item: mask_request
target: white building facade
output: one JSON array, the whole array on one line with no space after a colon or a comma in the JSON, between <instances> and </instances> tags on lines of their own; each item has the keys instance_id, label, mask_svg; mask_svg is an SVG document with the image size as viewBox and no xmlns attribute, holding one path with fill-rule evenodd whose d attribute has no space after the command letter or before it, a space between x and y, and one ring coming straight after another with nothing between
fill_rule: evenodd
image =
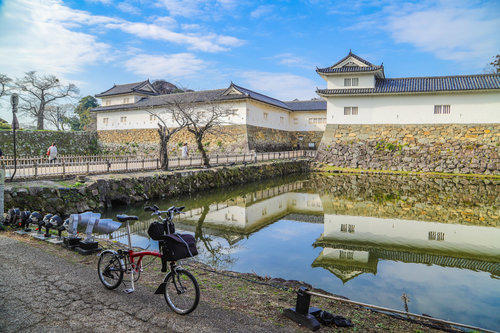
<instances>
[{"instance_id":1,"label":"white building facade","mask_svg":"<svg viewBox=\"0 0 500 333\"><path fill-rule=\"evenodd\" d=\"M124 85L116 85L110 89L95 96L102 99L102 106L93 109L97 116L97 130L103 137L118 139L123 131L140 130L156 130L158 121L154 114L159 114L170 128L179 126L172 117L168 107L174 102L188 104L197 112L203 112L215 104L221 109L229 111L228 115L224 122L227 127L239 128L238 133L245 132L244 136L252 136L245 140L251 145L247 149L265 150L284 149L290 149L297 146L316 148L326 127L326 102L322 100L298 101L284 102L233 84L226 89L211 90L160 95L148 81ZM257 142L254 134L259 133L267 139ZM143 133L139 135L138 140L144 137ZM106 136L105 132L114 134Z\"/></svg>"},{"instance_id":2,"label":"white building facade","mask_svg":"<svg viewBox=\"0 0 500 333\"><path fill-rule=\"evenodd\" d=\"M500 141L500 74L488 74L430 77L385 78L384 67L375 65L351 53L330 67L316 69L317 73L326 81L326 89L318 89L317 93L327 102L327 126L321 144L319 160L333 164L340 167L410 171L493 174L499 173L500 167L499 151Z\"/></svg>"}]
</instances>

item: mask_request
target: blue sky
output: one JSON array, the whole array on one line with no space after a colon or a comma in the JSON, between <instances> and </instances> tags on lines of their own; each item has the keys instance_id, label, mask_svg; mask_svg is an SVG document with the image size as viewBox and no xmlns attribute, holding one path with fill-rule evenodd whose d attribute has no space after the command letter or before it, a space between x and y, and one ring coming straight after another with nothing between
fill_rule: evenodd
<instances>
[{"instance_id":1,"label":"blue sky","mask_svg":"<svg viewBox=\"0 0 500 333\"><path fill-rule=\"evenodd\" d=\"M287 1L227 0L0 0L0 73L18 77L30 70L56 75L62 80L75 83L80 89L82 96L102 92L114 85L146 80L164 79L180 86L197 90L227 87L231 81L250 89L284 100L314 98L316 87L324 87L325 83L315 72L315 67L327 67L344 57L350 50L374 64L384 63L386 77L433 76L482 73L495 54L500 53L500 1L406 1L384 0L338 1L319 0Z\"/></svg>"}]
</instances>

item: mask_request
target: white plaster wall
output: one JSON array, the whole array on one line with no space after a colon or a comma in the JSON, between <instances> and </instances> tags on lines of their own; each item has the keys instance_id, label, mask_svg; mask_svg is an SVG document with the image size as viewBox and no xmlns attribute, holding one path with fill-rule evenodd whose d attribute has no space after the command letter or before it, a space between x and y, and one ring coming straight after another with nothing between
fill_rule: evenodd
<instances>
[{"instance_id":1,"label":"white plaster wall","mask_svg":"<svg viewBox=\"0 0 500 333\"><path fill-rule=\"evenodd\" d=\"M458 123L500 123L500 92L481 93L454 93L432 94L406 95L327 97L327 124L435 124ZM451 105L451 114L434 114L434 105ZM344 106L358 106L358 115L344 115Z\"/></svg>"},{"instance_id":2,"label":"white plaster wall","mask_svg":"<svg viewBox=\"0 0 500 333\"><path fill-rule=\"evenodd\" d=\"M157 128L158 119L150 119L150 114L147 110L143 109L141 110L133 110L103 111L97 112L97 130L112 130ZM229 116L227 120L228 124L245 124L246 112L246 102L223 103L221 107L226 108L231 110L235 110L235 115ZM155 108L153 111L160 114L162 118L166 121L168 127L176 127L177 123L168 114L164 108ZM120 119L125 116L127 121L123 124ZM103 118L108 118L108 125L104 124ZM201 111L203 110L203 105L196 108Z\"/></svg>"},{"instance_id":3,"label":"white plaster wall","mask_svg":"<svg viewBox=\"0 0 500 333\"><path fill-rule=\"evenodd\" d=\"M327 89L339 89L362 88L375 88L375 76L373 73L369 74L365 74L353 73L352 75L348 74L336 75L331 75L326 77L327 83ZM359 78L359 86L344 86L344 78Z\"/></svg>"},{"instance_id":4,"label":"white plaster wall","mask_svg":"<svg viewBox=\"0 0 500 333\"><path fill-rule=\"evenodd\" d=\"M124 101L125 98L129 98L129 102L126 104L134 103L138 101L142 98L142 96L136 95L122 95L118 96L103 98L102 99L101 105L104 106L120 105L125 104ZM106 100L111 102L110 104L106 104Z\"/></svg>"},{"instance_id":5,"label":"white plaster wall","mask_svg":"<svg viewBox=\"0 0 500 333\"><path fill-rule=\"evenodd\" d=\"M330 240L364 242L378 244L382 246L406 246L410 248L431 249L446 251L456 251L462 253L468 253L476 255L495 256L500 256L500 228L496 228L480 226L417 221L407 220L385 219L370 217L335 215L325 214L323 238ZM444 240L429 240L429 232L444 232ZM354 225L354 232L341 232L341 224Z\"/></svg>"},{"instance_id":6,"label":"white plaster wall","mask_svg":"<svg viewBox=\"0 0 500 333\"><path fill-rule=\"evenodd\" d=\"M314 112L309 112L295 111L290 113L288 129L291 131L324 131L326 127L326 123L318 124L310 124L309 121L310 118L326 118L326 111Z\"/></svg>"},{"instance_id":7,"label":"white plaster wall","mask_svg":"<svg viewBox=\"0 0 500 333\"><path fill-rule=\"evenodd\" d=\"M289 130L289 122L290 112L264 103L260 103L252 101L247 102L247 124L250 125L281 130ZM268 115L267 119L264 119L264 113L267 113ZM283 120L279 119L283 116Z\"/></svg>"}]
</instances>

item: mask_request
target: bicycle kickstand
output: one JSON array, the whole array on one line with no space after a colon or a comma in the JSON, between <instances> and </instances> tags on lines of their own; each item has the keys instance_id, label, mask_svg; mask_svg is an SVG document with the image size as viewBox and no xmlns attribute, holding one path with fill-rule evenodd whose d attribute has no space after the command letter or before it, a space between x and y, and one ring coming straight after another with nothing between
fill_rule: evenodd
<instances>
[{"instance_id":1,"label":"bicycle kickstand","mask_svg":"<svg viewBox=\"0 0 500 333\"><path fill-rule=\"evenodd\" d=\"M131 288L124 289L123 292L125 292L127 294L133 293L135 291L134 282L134 269L131 269Z\"/></svg>"}]
</instances>

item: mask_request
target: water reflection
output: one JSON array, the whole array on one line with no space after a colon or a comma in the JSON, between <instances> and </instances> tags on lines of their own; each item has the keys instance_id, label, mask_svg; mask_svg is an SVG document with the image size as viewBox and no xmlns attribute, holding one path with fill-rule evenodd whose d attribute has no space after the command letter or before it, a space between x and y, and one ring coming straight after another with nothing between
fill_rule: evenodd
<instances>
[{"instance_id":1,"label":"water reflection","mask_svg":"<svg viewBox=\"0 0 500 333\"><path fill-rule=\"evenodd\" d=\"M396 176L340 175L328 176L313 175L309 177L276 180L205 193L192 197L179 198L172 202L158 203L162 208L181 203L186 206L186 214L176 220L177 229L193 233L197 240L200 254L199 259L215 267L270 276L301 280L321 288L359 300L401 309L400 295L405 292L415 297L410 309L417 312L425 312L448 319L496 329L500 328L500 324L493 313L500 311L500 200L498 194L498 181L475 179ZM132 227L135 234L134 242L155 247L148 239L146 231L152 220L139 207L126 212L140 215L141 220ZM464 312L459 295L466 298L471 307ZM111 236L125 242L123 231L119 230ZM480 308L493 312L486 315Z\"/></svg>"}]
</instances>

